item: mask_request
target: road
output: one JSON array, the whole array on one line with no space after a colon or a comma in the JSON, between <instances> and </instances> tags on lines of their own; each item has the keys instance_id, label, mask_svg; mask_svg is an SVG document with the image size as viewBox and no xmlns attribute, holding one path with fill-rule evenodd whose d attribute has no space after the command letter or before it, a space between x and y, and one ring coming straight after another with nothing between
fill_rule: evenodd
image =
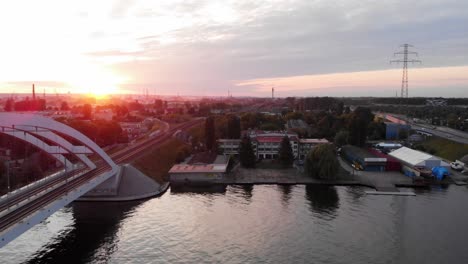
<instances>
[{"instance_id":1,"label":"road","mask_svg":"<svg viewBox=\"0 0 468 264\"><path fill-rule=\"evenodd\" d=\"M435 126L427 124L420 123L416 123L406 117L407 116L392 114L384 114L386 115L390 115L398 118L405 121L410 125L412 129L419 130L429 133L433 134L433 135L460 143L464 144L468 144L468 133L461 131L442 126Z\"/></svg>"},{"instance_id":2,"label":"road","mask_svg":"<svg viewBox=\"0 0 468 264\"><path fill-rule=\"evenodd\" d=\"M424 124L417 124L413 122L408 122L411 126L412 129L416 129L433 134L433 135L460 143L464 144L468 144L468 134L461 131L456 130L445 127L437 126L432 126Z\"/></svg>"},{"instance_id":3,"label":"road","mask_svg":"<svg viewBox=\"0 0 468 264\"><path fill-rule=\"evenodd\" d=\"M2 216L0 216L0 233L12 226L31 214L44 207L55 200L99 175L107 171L111 171L111 167L102 161L96 162L97 168L89 171L78 177L72 178L85 169L81 169L76 171L54 179L43 184L38 185L26 191L7 200L2 201L0 205ZM204 119L196 119L180 125L175 126L164 133L156 137L146 139L134 144L123 150L112 154L111 157L117 165L130 162L146 154L153 147L171 138L173 133L178 130L184 130L192 127L202 122ZM25 201L33 195L39 193L50 188L50 191L28 202ZM13 203L21 205L13 210L10 207ZM10 211L4 211L10 209Z\"/></svg>"}]
</instances>

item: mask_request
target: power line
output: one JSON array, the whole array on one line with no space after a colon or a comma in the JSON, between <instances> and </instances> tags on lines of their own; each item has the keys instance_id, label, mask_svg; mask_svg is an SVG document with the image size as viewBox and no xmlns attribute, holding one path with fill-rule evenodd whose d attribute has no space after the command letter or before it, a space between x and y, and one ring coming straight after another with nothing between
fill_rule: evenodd
<instances>
[{"instance_id":1,"label":"power line","mask_svg":"<svg viewBox=\"0 0 468 264\"><path fill-rule=\"evenodd\" d=\"M390 63L403 63L403 71L401 87L401 92L400 94L401 98L408 98L408 63L422 63L422 61L420 60L409 59L409 55L414 55L418 58L418 53L413 51L409 51L409 47L415 47L409 44L403 44L400 46L404 50L394 53L394 56L399 55L403 55L403 59L395 60L391 60Z\"/></svg>"}]
</instances>

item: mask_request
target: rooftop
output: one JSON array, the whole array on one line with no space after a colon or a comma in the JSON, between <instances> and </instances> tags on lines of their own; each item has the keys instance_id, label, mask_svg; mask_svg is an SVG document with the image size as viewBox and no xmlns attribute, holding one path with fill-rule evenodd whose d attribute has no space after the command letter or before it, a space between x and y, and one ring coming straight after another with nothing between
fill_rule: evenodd
<instances>
[{"instance_id":1,"label":"rooftop","mask_svg":"<svg viewBox=\"0 0 468 264\"><path fill-rule=\"evenodd\" d=\"M262 142L262 143L266 142L277 143L281 142L283 138L283 136L260 136L256 138L258 142Z\"/></svg>"},{"instance_id":2,"label":"rooftop","mask_svg":"<svg viewBox=\"0 0 468 264\"><path fill-rule=\"evenodd\" d=\"M186 163L191 164L201 164L199 163L205 164L209 164L213 163L216 159L217 158L217 154L216 153L204 152L200 152L202 153L197 153L193 155L193 157Z\"/></svg>"},{"instance_id":3,"label":"rooftop","mask_svg":"<svg viewBox=\"0 0 468 264\"><path fill-rule=\"evenodd\" d=\"M222 173L226 172L227 166L227 164L217 164L197 165L182 164L179 164L175 165L170 169L169 173L218 173Z\"/></svg>"},{"instance_id":4,"label":"rooftop","mask_svg":"<svg viewBox=\"0 0 468 264\"><path fill-rule=\"evenodd\" d=\"M423 162L427 160L435 158L433 156L423 152L415 150L406 147L402 147L400 148L395 150L389 153L389 155L414 166Z\"/></svg>"},{"instance_id":5,"label":"rooftop","mask_svg":"<svg viewBox=\"0 0 468 264\"><path fill-rule=\"evenodd\" d=\"M218 139L218 142L239 142L240 144L241 140L242 139Z\"/></svg>"},{"instance_id":6,"label":"rooftop","mask_svg":"<svg viewBox=\"0 0 468 264\"><path fill-rule=\"evenodd\" d=\"M304 143L321 144L325 144L330 142L326 139L322 138L323 139L299 139L300 143Z\"/></svg>"},{"instance_id":7,"label":"rooftop","mask_svg":"<svg viewBox=\"0 0 468 264\"><path fill-rule=\"evenodd\" d=\"M367 158L378 158L380 157L376 155L363 148L360 148L355 146L349 145L345 145L347 146L343 146L342 149L343 151L353 153L354 155L364 159Z\"/></svg>"}]
</instances>

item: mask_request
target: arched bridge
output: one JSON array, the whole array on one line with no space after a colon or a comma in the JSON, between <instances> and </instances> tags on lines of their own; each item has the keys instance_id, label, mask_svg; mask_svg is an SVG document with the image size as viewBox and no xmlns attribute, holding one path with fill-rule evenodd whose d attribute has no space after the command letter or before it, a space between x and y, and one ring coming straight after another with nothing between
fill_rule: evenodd
<instances>
[{"instance_id":1,"label":"arched bridge","mask_svg":"<svg viewBox=\"0 0 468 264\"><path fill-rule=\"evenodd\" d=\"M119 166L94 142L78 131L66 125L49 118L34 114L6 113L0 113L0 133L5 134L34 146L63 164L63 170L10 192L0 197L0 247L11 241L34 225L40 222L64 206L92 190L99 185L111 181L117 182L119 175ZM107 188L106 191L112 192L112 188ZM10 188L8 179L8 189Z\"/></svg>"}]
</instances>

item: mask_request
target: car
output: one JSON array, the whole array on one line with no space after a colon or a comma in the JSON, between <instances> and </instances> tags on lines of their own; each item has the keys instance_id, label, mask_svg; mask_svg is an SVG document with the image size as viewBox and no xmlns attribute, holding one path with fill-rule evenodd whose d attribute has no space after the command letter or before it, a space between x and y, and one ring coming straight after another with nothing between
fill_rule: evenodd
<instances>
[{"instance_id":1,"label":"car","mask_svg":"<svg viewBox=\"0 0 468 264\"><path fill-rule=\"evenodd\" d=\"M451 162L450 165L452 169L459 171L463 170L464 166L464 163L463 163L459 161L454 161L456 162Z\"/></svg>"}]
</instances>

